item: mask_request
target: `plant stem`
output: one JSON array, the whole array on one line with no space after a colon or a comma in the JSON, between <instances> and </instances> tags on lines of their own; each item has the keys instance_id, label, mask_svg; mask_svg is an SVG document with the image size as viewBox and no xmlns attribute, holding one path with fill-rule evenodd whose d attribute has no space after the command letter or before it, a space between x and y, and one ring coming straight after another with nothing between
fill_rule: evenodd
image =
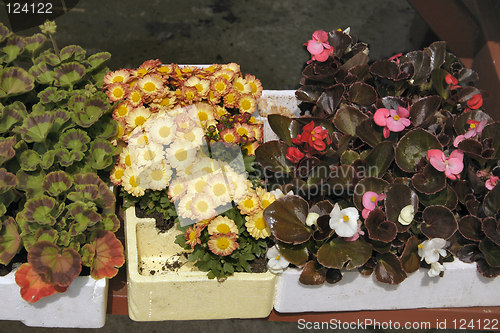
<instances>
[{"instance_id":1,"label":"plant stem","mask_svg":"<svg viewBox=\"0 0 500 333\"><path fill-rule=\"evenodd\" d=\"M60 60L59 50L56 42L55 39L51 33L50 35L49 35L54 49L55 53Z\"/></svg>"}]
</instances>

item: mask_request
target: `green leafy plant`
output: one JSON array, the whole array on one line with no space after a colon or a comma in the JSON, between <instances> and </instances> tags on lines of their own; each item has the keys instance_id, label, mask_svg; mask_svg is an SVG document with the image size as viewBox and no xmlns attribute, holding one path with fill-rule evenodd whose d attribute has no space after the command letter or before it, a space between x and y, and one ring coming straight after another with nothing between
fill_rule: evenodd
<instances>
[{"instance_id":1,"label":"green leafy plant","mask_svg":"<svg viewBox=\"0 0 500 333\"><path fill-rule=\"evenodd\" d=\"M4 25L0 24L0 193L3 199L0 208L2 227L0 231L0 264L8 265L19 251L27 251L28 261L16 271L16 281L21 287L21 294L29 303L65 289L80 272L82 264L89 267L94 278L112 277L123 263L123 247L114 235L120 224L114 212L115 199L107 184L113 158L119 151L111 142L118 135L118 129L111 117L111 106L101 89L103 76L109 70L104 64L110 57L110 53L102 52L88 56L83 48L74 44L59 50L54 40L55 26L42 25L42 33L27 37L12 34ZM45 47L50 39L53 47Z\"/></svg>"},{"instance_id":2,"label":"green leafy plant","mask_svg":"<svg viewBox=\"0 0 500 333\"><path fill-rule=\"evenodd\" d=\"M342 270L358 269L364 275L374 274L379 281L397 285L420 267L428 267L430 276L443 275L443 263L456 257L466 262L476 262L478 271L484 276L493 277L500 275L499 206L499 124L481 110L482 94L472 83L478 75L464 66L454 55L447 51L445 42L436 42L424 49L373 62L366 55L367 46L346 32L333 31L322 34L316 31L313 39L327 36L321 50L312 48L313 52L326 52L324 57L317 53L304 69L300 87L296 92L302 116L294 119L278 115L268 115L268 121L279 140L265 143L256 150L256 159L267 171L267 186L290 194L277 200L263 212L272 233L279 255L269 263L276 264L281 256L302 270L300 281L305 284L335 283L342 279Z\"/></svg>"}]
</instances>

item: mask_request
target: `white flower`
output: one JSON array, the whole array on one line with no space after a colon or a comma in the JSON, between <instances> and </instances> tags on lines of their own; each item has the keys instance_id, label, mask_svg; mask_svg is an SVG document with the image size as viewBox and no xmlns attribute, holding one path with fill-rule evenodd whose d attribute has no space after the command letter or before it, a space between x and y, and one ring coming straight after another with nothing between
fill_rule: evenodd
<instances>
[{"instance_id":1,"label":"white flower","mask_svg":"<svg viewBox=\"0 0 500 333\"><path fill-rule=\"evenodd\" d=\"M282 197L289 195L294 195L293 191L291 190L286 194L284 194L279 188L268 192L276 198L276 200Z\"/></svg>"},{"instance_id":2,"label":"white flower","mask_svg":"<svg viewBox=\"0 0 500 333\"><path fill-rule=\"evenodd\" d=\"M164 145L168 145L172 143L172 141L176 134L174 125L173 120L167 117L160 117L153 120L155 121L148 120L148 125L147 130L153 142L159 143Z\"/></svg>"},{"instance_id":3,"label":"white flower","mask_svg":"<svg viewBox=\"0 0 500 333\"><path fill-rule=\"evenodd\" d=\"M176 169L183 169L191 165L195 160L196 155L196 151L192 149L186 149L186 148L181 141L177 140L166 150L167 159L171 166Z\"/></svg>"},{"instance_id":4,"label":"white flower","mask_svg":"<svg viewBox=\"0 0 500 333\"><path fill-rule=\"evenodd\" d=\"M418 245L418 254L421 258L421 260L425 260L427 264L436 263L439 259L440 255L444 257L446 256L446 252L445 248L447 241L441 238L432 238L434 239L427 240Z\"/></svg>"},{"instance_id":5,"label":"white flower","mask_svg":"<svg viewBox=\"0 0 500 333\"><path fill-rule=\"evenodd\" d=\"M403 208L402 209L398 217L398 222L402 224L403 225L408 225L413 221L414 213L414 206L412 205L408 205Z\"/></svg>"},{"instance_id":6,"label":"white flower","mask_svg":"<svg viewBox=\"0 0 500 333\"><path fill-rule=\"evenodd\" d=\"M176 132L176 140L182 140L183 144L186 148L192 149L199 148L203 143L207 143L204 140L204 136L205 134L202 128L198 127L193 127L190 131L184 132L180 131Z\"/></svg>"},{"instance_id":7,"label":"white flower","mask_svg":"<svg viewBox=\"0 0 500 333\"><path fill-rule=\"evenodd\" d=\"M306 225L310 227L314 224L316 224L318 217L319 219L319 214L317 213L311 212L307 214L306 221Z\"/></svg>"},{"instance_id":8,"label":"white flower","mask_svg":"<svg viewBox=\"0 0 500 333\"><path fill-rule=\"evenodd\" d=\"M431 264L431 267L428 272L428 276L431 277L435 277L439 276L441 272L445 271L445 269L444 265L443 265L438 262L435 262Z\"/></svg>"},{"instance_id":9,"label":"white flower","mask_svg":"<svg viewBox=\"0 0 500 333\"><path fill-rule=\"evenodd\" d=\"M289 262L284 258L281 255L275 245L274 247L269 248L267 252L267 258L269 259L267 264L269 272L276 274L281 274L284 270L286 268L289 266Z\"/></svg>"},{"instance_id":10,"label":"white flower","mask_svg":"<svg viewBox=\"0 0 500 333\"><path fill-rule=\"evenodd\" d=\"M341 210L337 202L330 214L330 220L329 224L331 229L335 231L338 236L343 237L352 237L356 233L358 229L358 225L359 213L357 209L353 207L346 208Z\"/></svg>"},{"instance_id":11,"label":"white flower","mask_svg":"<svg viewBox=\"0 0 500 333\"><path fill-rule=\"evenodd\" d=\"M164 158L164 153L162 145L151 142L142 148L133 149L135 156L135 164L140 167L144 166L148 166L153 164L157 164L161 163Z\"/></svg>"},{"instance_id":12,"label":"white flower","mask_svg":"<svg viewBox=\"0 0 500 333\"><path fill-rule=\"evenodd\" d=\"M145 168L141 173L139 177L144 185L144 187L149 189L156 190L162 190L166 188L169 184L172 174L172 170L166 164L160 163L156 163Z\"/></svg>"}]
</instances>

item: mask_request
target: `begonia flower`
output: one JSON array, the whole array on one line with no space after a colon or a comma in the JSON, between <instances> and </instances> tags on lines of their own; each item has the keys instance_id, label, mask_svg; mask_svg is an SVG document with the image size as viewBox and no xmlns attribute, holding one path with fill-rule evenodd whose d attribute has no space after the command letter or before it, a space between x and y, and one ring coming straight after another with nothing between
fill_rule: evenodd
<instances>
[{"instance_id":1,"label":"begonia flower","mask_svg":"<svg viewBox=\"0 0 500 333\"><path fill-rule=\"evenodd\" d=\"M289 266L289 262L282 256L281 255L275 245L275 246L269 248L266 255L268 259L268 264L267 262L268 269L271 273L278 274L282 273L286 267L287 268Z\"/></svg>"},{"instance_id":2,"label":"begonia flower","mask_svg":"<svg viewBox=\"0 0 500 333\"><path fill-rule=\"evenodd\" d=\"M367 191L362 197L362 201L364 209L362 211L362 217L366 219L371 211L376 208L378 201L385 199L385 194L380 194L380 195L376 193L371 191Z\"/></svg>"},{"instance_id":3,"label":"begonia flower","mask_svg":"<svg viewBox=\"0 0 500 333\"><path fill-rule=\"evenodd\" d=\"M403 225L409 225L413 220L415 212L414 211L414 206L412 205L408 205L402 208L398 217L398 222L402 224Z\"/></svg>"},{"instance_id":4,"label":"begonia flower","mask_svg":"<svg viewBox=\"0 0 500 333\"><path fill-rule=\"evenodd\" d=\"M328 39L328 33L322 30L318 30L313 33L312 37L313 38L306 43L308 52L311 53L311 60L308 62L314 61L318 61L323 62L327 60L329 56L333 54L334 48L329 44Z\"/></svg>"},{"instance_id":5,"label":"begonia flower","mask_svg":"<svg viewBox=\"0 0 500 333\"><path fill-rule=\"evenodd\" d=\"M444 239L440 238L432 238L434 239L427 240L423 242L418 245L418 254L421 258L421 260L425 260L427 264L431 264L439 261L440 256L445 257L446 255L446 251L444 248L448 242Z\"/></svg>"},{"instance_id":6,"label":"begonia flower","mask_svg":"<svg viewBox=\"0 0 500 333\"><path fill-rule=\"evenodd\" d=\"M458 144L462 141L476 136L482 132L487 123L487 120L485 119L480 122L477 121L472 119L468 119L470 120L467 120L467 124L469 124L469 129L466 133L462 135L458 135L455 139L453 145L458 148Z\"/></svg>"},{"instance_id":7,"label":"begonia flower","mask_svg":"<svg viewBox=\"0 0 500 333\"><path fill-rule=\"evenodd\" d=\"M491 190L497 185L499 178L498 176L490 175L490 177L485 183L485 187L489 190Z\"/></svg>"},{"instance_id":8,"label":"begonia flower","mask_svg":"<svg viewBox=\"0 0 500 333\"><path fill-rule=\"evenodd\" d=\"M483 99L481 95L481 94L474 94L467 102L467 107L473 110L479 109L482 105L483 103Z\"/></svg>"},{"instance_id":9,"label":"begonia flower","mask_svg":"<svg viewBox=\"0 0 500 333\"><path fill-rule=\"evenodd\" d=\"M287 149L286 158L292 162L294 163L298 163L305 155L305 154L301 152L298 148L294 147L288 147Z\"/></svg>"},{"instance_id":10,"label":"begonia flower","mask_svg":"<svg viewBox=\"0 0 500 333\"><path fill-rule=\"evenodd\" d=\"M341 210L337 202L330 214L330 219L329 224L331 229L335 231L338 236L343 237L351 237L355 235L358 230L358 224L359 214L356 208L350 207Z\"/></svg>"},{"instance_id":11,"label":"begonia flower","mask_svg":"<svg viewBox=\"0 0 500 333\"><path fill-rule=\"evenodd\" d=\"M453 180L457 179L462 171L464 167L463 160L464 155L462 151L458 149L453 151L447 159L445 155L441 150L437 149L431 149L427 151L427 158L432 166L437 170L445 173L446 177Z\"/></svg>"},{"instance_id":12,"label":"begonia flower","mask_svg":"<svg viewBox=\"0 0 500 333\"><path fill-rule=\"evenodd\" d=\"M431 267L428 272L428 276L431 277L435 277L439 276L441 272L445 271L445 269L444 265L443 265L438 262L435 262L431 264Z\"/></svg>"},{"instance_id":13,"label":"begonia flower","mask_svg":"<svg viewBox=\"0 0 500 333\"><path fill-rule=\"evenodd\" d=\"M458 81L455 77L450 74L447 74L445 77L445 81L448 85L450 90L452 90L460 88L460 85L458 85Z\"/></svg>"},{"instance_id":14,"label":"begonia flower","mask_svg":"<svg viewBox=\"0 0 500 333\"><path fill-rule=\"evenodd\" d=\"M384 138L388 138L391 132L401 132L412 123L408 120L409 112L407 109L400 106L397 110L391 109L381 108L376 111L374 115L374 120L377 125L384 127L383 132Z\"/></svg>"}]
</instances>

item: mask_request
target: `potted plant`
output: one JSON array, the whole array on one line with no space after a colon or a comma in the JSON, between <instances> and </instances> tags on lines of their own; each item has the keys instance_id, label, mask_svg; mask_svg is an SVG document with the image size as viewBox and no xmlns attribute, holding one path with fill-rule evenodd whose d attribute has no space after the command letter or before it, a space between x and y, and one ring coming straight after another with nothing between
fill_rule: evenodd
<instances>
[{"instance_id":1,"label":"potted plant","mask_svg":"<svg viewBox=\"0 0 500 333\"><path fill-rule=\"evenodd\" d=\"M20 320L31 326L68 327L100 327L104 325L106 309L107 289L106 277L113 277L124 261L123 246L114 233L119 227L119 221L115 214L115 198L107 183L99 177L106 176L112 166L112 157L118 150L111 142L117 134L117 128L110 116L111 109L105 95L97 89L106 70L103 64L111 55L105 51L87 57L85 50L76 45L67 46L59 50L54 40L55 22L46 22L41 28L42 32L28 37L15 36L4 25L0 25L0 40L3 47L0 91L1 113L1 192L0 265L4 274L1 293L7 303L0 312L2 319ZM52 48L43 48L49 38L52 42ZM72 316L67 312L68 306L75 310ZM61 296L67 289L70 297Z\"/></svg>"},{"instance_id":2,"label":"potted plant","mask_svg":"<svg viewBox=\"0 0 500 333\"><path fill-rule=\"evenodd\" d=\"M268 123L279 139L262 144L256 151L256 159L267 171L268 190L278 188L287 195L279 198L263 212L276 244L269 252L269 267L280 273L290 264L298 268L285 270L278 283L275 308L282 312L321 311L488 305L497 305L492 293L497 293L498 279L490 280L500 274L499 233L500 186L496 186L499 175L499 124L481 110L482 94L472 83L478 75L463 66L457 58L447 51L444 42L437 42L424 49L373 62L369 62L367 45L359 42L347 31L316 31L306 47L313 57L304 69L300 88L296 91L301 117L292 118L278 114L268 115ZM457 287L462 292L457 299Z\"/></svg>"},{"instance_id":3,"label":"potted plant","mask_svg":"<svg viewBox=\"0 0 500 333\"><path fill-rule=\"evenodd\" d=\"M128 284L129 316L136 321L266 317L272 309L274 293L274 275L266 271L265 255L270 231L266 226L262 213L264 208L274 200L274 196L264 189L252 166L255 150L262 141L262 124L252 116L262 89L260 82L251 75L243 76L237 64L196 67L161 64L159 60L148 60L136 69L123 69L108 73L104 79L104 89L110 101L116 103L113 116L122 130L121 141L123 149L111 174L112 182L121 187L124 200L128 263Z\"/></svg>"}]
</instances>

